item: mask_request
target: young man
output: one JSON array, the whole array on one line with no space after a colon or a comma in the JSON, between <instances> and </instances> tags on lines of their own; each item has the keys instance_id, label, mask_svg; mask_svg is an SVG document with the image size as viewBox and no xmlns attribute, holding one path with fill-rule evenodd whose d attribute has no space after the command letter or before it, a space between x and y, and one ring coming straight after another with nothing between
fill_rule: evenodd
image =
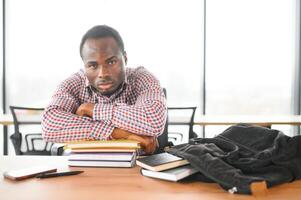
<instances>
[{"instance_id":1,"label":"young man","mask_svg":"<svg viewBox=\"0 0 301 200\"><path fill-rule=\"evenodd\" d=\"M143 67L133 68L126 68L127 58L122 39L117 31L110 27L105 25L92 27L83 37L80 46L80 52L84 65L84 69L73 75L61 83L52 98L50 105L46 109L42 121L43 136L46 141L57 142L63 142L83 140L131 139L140 141L143 149L147 153L152 153L156 149L157 143L156 139L163 131L166 120L166 103L164 94L157 79Z\"/></svg>"}]
</instances>

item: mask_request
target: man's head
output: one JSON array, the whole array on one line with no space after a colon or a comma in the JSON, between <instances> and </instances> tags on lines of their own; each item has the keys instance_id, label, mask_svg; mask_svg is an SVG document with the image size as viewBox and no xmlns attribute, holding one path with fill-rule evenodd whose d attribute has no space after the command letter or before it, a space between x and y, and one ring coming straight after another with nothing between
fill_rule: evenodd
<instances>
[{"instance_id":1,"label":"man's head","mask_svg":"<svg viewBox=\"0 0 301 200\"><path fill-rule=\"evenodd\" d=\"M101 26L96 26L87 31L83 37L80 46L80 54L84 63L85 67L85 73L91 85L99 92L104 95L110 95L115 92L124 81L125 79L125 67L127 60L126 52L124 50L124 45L121 37L117 31L110 27L105 25L99 25Z\"/></svg>"}]
</instances>

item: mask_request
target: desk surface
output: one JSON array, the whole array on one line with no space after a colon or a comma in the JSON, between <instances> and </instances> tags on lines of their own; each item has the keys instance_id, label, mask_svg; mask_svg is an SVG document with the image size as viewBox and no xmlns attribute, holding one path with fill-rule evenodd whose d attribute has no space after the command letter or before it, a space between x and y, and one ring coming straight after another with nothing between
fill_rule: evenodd
<instances>
[{"instance_id":1,"label":"desk surface","mask_svg":"<svg viewBox=\"0 0 301 200\"><path fill-rule=\"evenodd\" d=\"M0 114L0 125L9 125L13 124L13 119L12 115L8 114Z\"/></svg>"},{"instance_id":2,"label":"desk surface","mask_svg":"<svg viewBox=\"0 0 301 200\"><path fill-rule=\"evenodd\" d=\"M239 123L248 123L253 124L270 126L271 125L301 125L301 115L203 115L197 120L195 120L194 125L231 125ZM176 116L169 116L169 123L172 124L188 123L190 119L188 118Z\"/></svg>"},{"instance_id":3,"label":"desk surface","mask_svg":"<svg viewBox=\"0 0 301 200\"><path fill-rule=\"evenodd\" d=\"M18 120L24 122L37 122L41 121L42 117L42 113L40 114L23 114L25 115L19 114L18 116ZM14 123L13 118L14 117L10 114L1 114L0 117L0 125L10 125Z\"/></svg>"},{"instance_id":4,"label":"desk surface","mask_svg":"<svg viewBox=\"0 0 301 200\"><path fill-rule=\"evenodd\" d=\"M256 196L231 194L223 190L216 183L189 182L189 181L178 183L171 182L149 178L140 175L140 167L128 168L72 168L86 171L81 174L73 176L44 179L39 179L33 178L22 181L16 182L4 179L2 175L3 171L10 169L18 169L39 164L48 164L56 166L60 170L67 168L66 161L66 157L34 156L0 156L0 171L1 175L0 182L0 193L1 199L7 199L14 200L19 199L42 200L65 199L80 200L87 199L91 200L95 199L138 200L162 200L192 200L196 199L209 200L237 200L235 199L243 200L266 199L279 200L287 199L294 200L301 199L301 181L296 181L292 183L284 184L268 189L266 193L260 196Z\"/></svg>"},{"instance_id":5,"label":"desk surface","mask_svg":"<svg viewBox=\"0 0 301 200\"><path fill-rule=\"evenodd\" d=\"M277 125L275 124L284 125L301 125L301 115L202 115L199 120L195 121L194 124L197 125L230 125L240 123L248 123L262 125ZM0 125L9 125L13 124L13 120L12 115L8 114L0 114ZM191 119L183 117L179 116L169 116L169 121L172 123L186 123ZM42 117L39 115L33 115L30 119L27 115L28 121L32 118L36 119Z\"/></svg>"}]
</instances>

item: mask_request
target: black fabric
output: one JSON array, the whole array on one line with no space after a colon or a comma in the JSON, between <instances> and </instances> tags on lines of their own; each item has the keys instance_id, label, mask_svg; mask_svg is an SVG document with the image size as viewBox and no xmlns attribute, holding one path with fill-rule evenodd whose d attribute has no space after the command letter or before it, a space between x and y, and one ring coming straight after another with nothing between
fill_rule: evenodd
<instances>
[{"instance_id":1,"label":"black fabric","mask_svg":"<svg viewBox=\"0 0 301 200\"><path fill-rule=\"evenodd\" d=\"M285 135L280 131L247 124L238 124L227 129L219 135L213 138L200 138L192 139L189 143L175 146L168 150L169 153L182 157L188 160L192 166L196 168L206 177L219 184L226 190L231 189L238 193L247 194L251 194L250 183L266 180L268 188L279 184L296 180L301 178L301 136L290 137Z\"/></svg>"}]
</instances>

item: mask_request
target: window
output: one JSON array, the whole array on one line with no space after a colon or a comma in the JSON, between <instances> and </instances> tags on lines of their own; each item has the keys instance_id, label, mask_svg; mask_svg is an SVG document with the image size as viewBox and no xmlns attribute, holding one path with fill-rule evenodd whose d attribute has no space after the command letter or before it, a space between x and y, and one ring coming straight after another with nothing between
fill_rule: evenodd
<instances>
[{"instance_id":1,"label":"window","mask_svg":"<svg viewBox=\"0 0 301 200\"><path fill-rule=\"evenodd\" d=\"M0 106L0 112L2 115L3 111L3 106L2 108L3 102L3 23L2 25L3 19L3 15L1 11L0 19L1 23L0 30L0 47L1 45L0 52L0 75L1 79L0 86ZM0 126L0 136L1 134L0 141L0 155L3 155L3 148L1 148L3 143L3 128L4 127ZM0 10L3 11L3 5L4 4L0 3Z\"/></svg>"},{"instance_id":2,"label":"window","mask_svg":"<svg viewBox=\"0 0 301 200\"><path fill-rule=\"evenodd\" d=\"M123 38L128 56L128 67L144 66L159 78L163 87L167 88L168 106L197 106L196 120L200 117L202 105L202 99L204 31L203 29L204 1L196 0L154 0L150 1L130 0L66 0L62 1L58 0L8 0L6 4L6 33L7 105L24 105L34 107L44 107L48 104L52 94L60 82L83 67L79 54L79 45L82 35L91 27L98 24L107 24L117 29ZM211 0L206 3L206 114L291 114L293 71L295 57L295 0ZM221 132L225 127L215 127L207 126L205 135L209 137ZM288 127L282 127L287 134ZM195 131L199 134L198 126Z\"/></svg>"},{"instance_id":3,"label":"window","mask_svg":"<svg viewBox=\"0 0 301 200\"><path fill-rule=\"evenodd\" d=\"M8 0L7 5L7 46L6 50L7 58L7 105L13 105L35 107L45 107L50 101L51 96L60 82L83 67L79 54L79 45L82 35L92 26L100 24L106 24L117 29L123 38L128 57L128 67L144 66L156 76L167 91L168 106L194 106L201 107L201 92L203 57L203 1L197 0L192 0L188 2L184 0L154 0L150 1L130 0L63 0Z\"/></svg>"},{"instance_id":4,"label":"window","mask_svg":"<svg viewBox=\"0 0 301 200\"><path fill-rule=\"evenodd\" d=\"M206 78L207 103L206 114L292 114L291 106L292 96L292 89L294 62L294 42L295 0L229 0L225 1L221 0L211 0L207 2L206 12L207 14L206 40L206 67L207 71ZM205 129L212 134L221 133L216 129L209 128Z\"/></svg>"},{"instance_id":5,"label":"window","mask_svg":"<svg viewBox=\"0 0 301 200\"><path fill-rule=\"evenodd\" d=\"M9 104L35 106L46 106L57 85L64 79L81 68L82 64L79 54L79 45L82 35L91 27L98 24L107 24L117 29L123 37L129 60L128 67L144 66L159 78L163 87L167 89L169 105L195 105L200 107L201 76L203 61L203 1L192 0L188 3L183 0L158 0L148 1L130 0L126 1L120 0L82 0L78 1L66 0L62 1L58 0L45 1L33 0L9 0L7 4L7 18L8 22L7 33L7 58L8 100Z\"/></svg>"}]
</instances>

